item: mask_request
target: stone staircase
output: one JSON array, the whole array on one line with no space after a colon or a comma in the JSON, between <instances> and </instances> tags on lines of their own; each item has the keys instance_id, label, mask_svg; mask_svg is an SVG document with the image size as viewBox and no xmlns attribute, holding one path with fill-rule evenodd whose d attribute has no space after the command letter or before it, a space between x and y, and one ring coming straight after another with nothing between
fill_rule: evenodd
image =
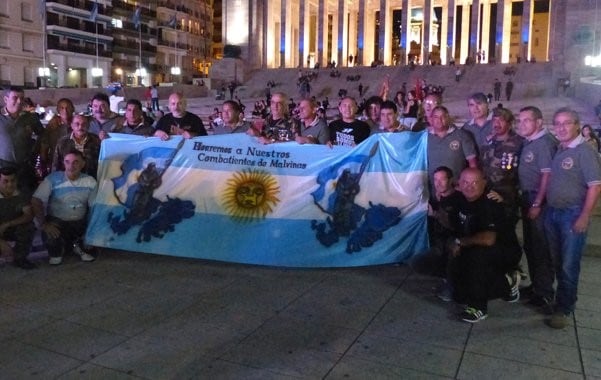
<instances>
[{"instance_id":1,"label":"stone staircase","mask_svg":"<svg viewBox=\"0 0 601 380\"><path fill-rule=\"evenodd\" d=\"M457 99L464 98L469 94L476 92L492 93L494 79L498 78L504 85L510 77L503 73L510 65L503 64L487 65L459 66L417 66L412 70L407 66L396 66L339 68L341 76L337 78L330 77L331 69L318 69L318 79L311 81L312 90L311 94L320 99L326 96L335 99L340 89L346 89L349 95L358 98L358 84L363 84L366 97L379 94L382 83L387 75L390 79L390 98L401 88L403 82L407 83L407 89L412 89L423 78L430 84L443 86L445 99ZM514 84L513 96L523 99L554 96L557 94L557 76L552 63L528 63L513 66L516 72L512 77ZM271 92L280 91L296 99L300 96L297 85L298 69L271 69L255 71L244 85L245 89L244 98L260 98L264 96L266 85L270 80L277 84ZM455 82L455 71L459 67L465 72L460 81ZM360 81L347 81L347 76L361 76Z\"/></svg>"}]
</instances>

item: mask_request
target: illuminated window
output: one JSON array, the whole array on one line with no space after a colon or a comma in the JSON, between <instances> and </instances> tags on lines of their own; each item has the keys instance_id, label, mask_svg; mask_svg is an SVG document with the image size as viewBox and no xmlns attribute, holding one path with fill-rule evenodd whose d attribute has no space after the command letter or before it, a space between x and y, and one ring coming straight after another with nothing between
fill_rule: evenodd
<instances>
[{"instance_id":1,"label":"illuminated window","mask_svg":"<svg viewBox=\"0 0 601 380\"><path fill-rule=\"evenodd\" d=\"M123 25L122 20L116 19L112 19L111 22L114 28L123 28Z\"/></svg>"}]
</instances>

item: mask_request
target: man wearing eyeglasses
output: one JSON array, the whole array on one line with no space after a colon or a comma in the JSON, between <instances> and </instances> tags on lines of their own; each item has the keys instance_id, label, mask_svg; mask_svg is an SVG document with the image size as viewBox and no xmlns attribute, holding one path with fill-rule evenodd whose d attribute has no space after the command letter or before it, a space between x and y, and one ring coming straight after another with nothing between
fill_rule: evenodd
<instances>
[{"instance_id":1,"label":"man wearing eyeglasses","mask_svg":"<svg viewBox=\"0 0 601 380\"><path fill-rule=\"evenodd\" d=\"M509 302L517 302L519 298L519 272L514 269L520 261L521 249L516 239L511 237L513 226L506 217L501 204L486 196L486 180L482 171L476 168L466 168L461 173L459 181L459 190L463 195L457 203L457 209L454 216L449 216L455 221L453 230L457 237L451 242L449 247L452 258L449 263L449 276L454 289L453 298L459 303L465 304L466 307L460 317L464 322L475 323L487 318L488 300L502 297Z\"/></svg>"},{"instance_id":2,"label":"man wearing eyeglasses","mask_svg":"<svg viewBox=\"0 0 601 380\"><path fill-rule=\"evenodd\" d=\"M270 114L265 120L265 126L259 137L259 143L268 144L278 142L283 142L294 141L296 137L300 135L300 125L298 121L290 116L289 106L287 102L288 97L284 93L276 92L271 96L270 107Z\"/></svg>"},{"instance_id":3,"label":"man wearing eyeglasses","mask_svg":"<svg viewBox=\"0 0 601 380\"><path fill-rule=\"evenodd\" d=\"M580 133L580 122L578 114L569 108L562 108L554 113L553 124L554 133L559 141L559 148L553 159L546 200L548 205L544 215L544 228L554 266L557 283L554 314L547 322L550 327L560 329L564 328L568 325L575 307L582 254L586 243L587 231L592 213L598 200L601 189L601 162L598 154L591 145L586 144Z\"/></svg>"},{"instance_id":4,"label":"man wearing eyeglasses","mask_svg":"<svg viewBox=\"0 0 601 380\"><path fill-rule=\"evenodd\" d=\"M422 106L424 114L413 126L411 130L417 132L427 129L431 126L430 118L435 107L442 105L442 97L438 94L428 94L423 101Z\"/></svg>"}]
</instances>

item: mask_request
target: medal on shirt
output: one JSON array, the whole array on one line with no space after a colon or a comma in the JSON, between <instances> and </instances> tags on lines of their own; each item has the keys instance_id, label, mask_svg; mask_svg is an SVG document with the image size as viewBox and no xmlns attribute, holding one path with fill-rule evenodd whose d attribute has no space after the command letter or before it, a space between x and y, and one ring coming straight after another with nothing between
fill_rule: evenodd
<instances>
[{"instance_id":1,"label":"medal on shirt","mask_svg":"<svg viewBox=\"0 0 601 380\"><path fill-rule=\"evenodd\" d=\"M510 170L518 166L517 156L513 153L506 153L506 152L502 154L501 161L501 169L506 170Z\"/></svg>"}]
</instances>

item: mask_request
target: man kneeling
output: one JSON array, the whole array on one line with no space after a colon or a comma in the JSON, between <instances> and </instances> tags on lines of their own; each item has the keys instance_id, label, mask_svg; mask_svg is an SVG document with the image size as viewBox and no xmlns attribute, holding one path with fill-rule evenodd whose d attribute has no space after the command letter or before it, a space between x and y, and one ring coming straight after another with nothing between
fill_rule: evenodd
<instances>
[{"instance_id":1,"label":"man kneeling","mask_svg":"<svg viewBox=\"0 0 601 380\"><path fill-rule=\"evenodd\" d=\"M493 200L488 198L485 193L486 181L481 171L474 168L468 168L462 171L459 182L459 188L464 197L458 203L455 218L458 237L451 242L450 250L453 257L449 264L449 273L454 290L454 298L458 303L467 305L460 318L467 322L474 323L487 318L487 300L504 297L509 302L519 301L519 272L515 270L521 256L521 250L511 224L506 219L501 205Z\"/></svg>"},{"instance_id":2,"label":"man kneeling","mask_svg":"<svg viewBox=\"0 0 601 380\"><path fill-rule=\"evenodd\" d=\"M85 164L84 155L79 151L73 150L64 155L64 171L53 172L43 180L33 195L32 202L36 222L41 228L43 237L50 256L49 263L53 265L61 264L64 254L71 250L80 257L82 261L94 261L94 257L83 250L81 243L87 224L87 213L96 185L96 180L92 177L81 172Z\"/></svg>"},{"instance_id":3,"label":"man kneeling","mask_svg":"<svg viewBox=\"0 0 601 380\"><path fill-rule=\"evenodd\" d=\"M18 191L17 174L17 170L12 167L4 167L0 169L0 257L3 259L14 255L14 265L24 269L34 269L36 265L29 261L27 257L30 251L35 229L32 222L33 216L30 204L30 197ZM8 244L9 240L15 242L14 249Z\"/></svg>"}]
</instances>

